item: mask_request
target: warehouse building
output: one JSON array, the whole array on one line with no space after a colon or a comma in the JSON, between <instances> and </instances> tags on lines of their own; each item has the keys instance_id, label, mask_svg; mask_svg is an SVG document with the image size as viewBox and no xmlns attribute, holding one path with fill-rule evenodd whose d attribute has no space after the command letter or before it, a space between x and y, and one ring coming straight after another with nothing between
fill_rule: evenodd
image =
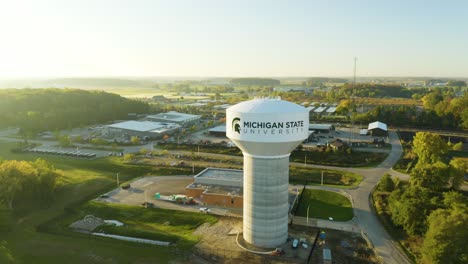
<instances>
[{"instance_id":1,"label":"warehouse building","mask_svg":"<svg viewBox=\"0 0 468 264\"><path fill-rule=\"evenodd\" d=\"M388 136L388 132L387 125L384 123L377 121L376 122L370 123L368 126L368 131L370 134L371 135L377 137L384 137Z\"/></svg>"},{"instance_id":2,"label":"warehouse building","mask_svg":"<svg viewBox=\"0 0 468 264\"><path fill-rule=\"evenodd\" d=\"M224 125L219 125L221 126L217 126L208 130L210 136L222 137L226 137L226 126Z\"/></svg>"},{"instance_id":3,"label":"warehouse building","mask_svg":"<svg viewBox=\"0 0 468 264\"><path fill-rule=\"evenodd\" d=\"M102 134L107 137L136 136L143 139L143 138L154 139L160 138L166 134L171 134L179 130L180 125L175 124L171 123L167 123L144 121L133 121L129 121L121 122L105 126L103 128Z\"/></svg>"},{"instance_id":4,"label":"warehouse building","mask_svg":"<svg viewBox=\"0 0 468 264\"><path fill-rule=\"evenodd\" d=\"M199 199L203 204L215 206L226 207L243 208L243 174L242 170L211 168L207 168L195 176L194 177L194 182L186 187L186 197L193 197Z\"/></svg>"},{"instance_id":5,"label":"warehouse building","mask_svg":"<svg viewBox=\"0 0 468 264\"><path fill-rule=\"evenodd\" d=\"M320 133L328 133L335 130L335 129L334 125L330 124L309 124L309 131L312 131Z\"/></svg>"},{"instance_id":6,"label":"warehouse building","mask_svg":"<svg viewBox=\"0 0 468 264\"><path fill-rule=\"evenodd\" d=\"M200 115L195 115L177 112L175 111L171 111L166 113L161 113L154 115L150 115L145 118L149 121L158 122L166 122L175 123L184 126L195 124L199 122L201 117Z\"/></svg>"}]
</instances>

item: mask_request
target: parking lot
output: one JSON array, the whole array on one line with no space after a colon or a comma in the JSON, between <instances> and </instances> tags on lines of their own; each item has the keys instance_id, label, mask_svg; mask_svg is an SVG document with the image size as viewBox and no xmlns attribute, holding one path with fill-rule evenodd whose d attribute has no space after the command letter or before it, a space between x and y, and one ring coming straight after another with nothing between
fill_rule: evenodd
<instances>
[{"instance_id":1,"label":"parking lot","mask_svg":"<svg viewBox=\"0 0 468 264\"><path fill-rule=\"evenodd\" d=\"M187 205L179 204L161 199L156 199L155 196L157 192L163 197L178 194L185 194L185 187L191 183L193 183L193 176L150 176L139 178L129 182L130 188L127 189L117 188L96 199L105 202L126 204L142 206L146 201L153 204L155 207L175 210L196 211L198 212L202 205ZM223 215L242 216L242 209L236 208L208 206L211 212L215 214ZM293 204L299 186L289 186L289 203Z\"/></svg>"},{"instance_id":2,"label":"parking lot","mask_svg":"<svg viewBox=\"0 0 468 264\"><path fill-rule=\"evenodd\" d=\"M326 146L327 143L335 141L337 138L347 143L360 142L366 142L371 143L374 138L370 135L360 135L359 132L360 129L358 127L348 128L337 127L335 131L332 131L328 133L318 133L314 134L315 140L304 143L304 147L309 147Z\"/></svg>"}]
</instances>

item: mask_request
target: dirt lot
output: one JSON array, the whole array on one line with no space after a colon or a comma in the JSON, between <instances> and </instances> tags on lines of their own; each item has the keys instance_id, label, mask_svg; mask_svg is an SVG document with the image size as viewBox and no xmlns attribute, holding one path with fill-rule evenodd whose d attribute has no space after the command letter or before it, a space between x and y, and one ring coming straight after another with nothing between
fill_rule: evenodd
<instances>
[{"instance_id":1,"label":"dirt lot","mask_svg":"<svg viewBox=\"0 0 468 264\"><path fill-rule=\"evenodd\" d=\"M327 248L331 250L332 259L333 263L348 264L360 264L379 263L375 254L368 246L365 240L358 234L354 234L349 232L344 232L335 230L331 230L325 230L325 244L319 237L311 259L311 263L322 263L323 255L323 249Z\"/></svg>"},{"instance_id":2,"label":"dirt lot","mask_svg":"<svg viewBox=\"0 0 468 264\"><path fill-rule=\"evenodd\" d=\"M291 240L280 246L285 251L285 255L279 257L275 256L255 254L246 251L239 247L236 242L237 232L242 232L242 219L225 218L221 218L214 226L204 225L200 226L194 233L202 236L200 242L196 245L193 256L190 257L192 263L304 263L307 259L309 255L311 247L307 249L300 247L296 249L292 249L292 238L305 238L310 246L312 243L317 231L313 231L299 227L290 227L290 232ZM246 246L250 249L260 251L267 251L271 250L255 248L252 246ZM240 236L241 244L246 245Z\"/></svg>"},{"instance_id":3,"label":"dirt lot","mask_svg":"<svg viewBox=\"0 0 468 264\"><path fill-rule=\"evenodd\" d=\"M189 263L201 264L210 263L300 263L306 263L310 253L317 234L320 230L316 228L310 228L299 226L289 226L290 240L280 247L285 251L285 255L280 257L267 255L263 255L247 252L239 247L236 242L236 233L242 231L242 219L227 218L223 217L215 225L211 226L206 224L199 227L194 233L201 236L201 240L195 247L194 252L189 258ZM326 234L325 243L320 243L321 239L318 238L309 263L322 263L322 253L323 248L330 248L332 253L333 263L347 264L348 263L378 263L373 251L367 246L366 242L361 236L346 232L331 230L325 230ZM305 238L309 246L307 249L300 247L296 249L292 248L292 238ZM250 246L249 249L261 251L260 249ZM241 241L241 244L246 243Z\"/></svg>"}]
</instances>

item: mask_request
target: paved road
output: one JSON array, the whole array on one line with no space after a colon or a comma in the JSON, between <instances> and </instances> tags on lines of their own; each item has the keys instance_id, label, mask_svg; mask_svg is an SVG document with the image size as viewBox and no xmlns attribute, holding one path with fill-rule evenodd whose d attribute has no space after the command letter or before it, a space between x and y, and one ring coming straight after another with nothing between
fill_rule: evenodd
<instances>
[{"instance_id":1,"label":"paved road","mask_svg":"<svg viewBox=\"0 0 468 264\"><path fill-rule=\"evenodd\" d=\"M375 168L369 169L363 174L365 178L357 189L348 191L353 200L354 206L354 211L358 225L368 237L375 247L378 254L383 259L384 263L410 263L406 258L406 256L397 248L387 232L382 226L376 216L371 210L369 196L372 190L379 181L382 175L386 172L391 172L391 169L401 156L402 152L402 147L398 138L395 132L390 132L390 142L392 145L392 151L384 162Z\"/></svg>"},{"instance_id":2,"label":"paved road","mask_svg":"<svg viewBox=\"0 0 468 264\"><path fill-rule=\"evenodd\" d=\"M355 216L351 221L345 222L335 222L315 219L307 224L306 219L295 217L294 223L302 225L307 225L333 229L357 232L362 231L372 243L384 263L394 264L410 263L405 256L394 243L389 235L381 225L379 221L371 209L369 198L371 192L378 183L382 175L387 172L403 179L408 179L407 175L396 172L391 169L398 160L402 154L402 147L396 133L390 131L389 140L392 145L392 150L387 157L381 164L374 168L346 168L329 166L313 165L306 165L311 167L347 171L358 173L365 177L358 187L351 189L344 189L325 186L309 186L306 188L322 189L344 193L351 199Z\"/></svg>"}]
</instances>

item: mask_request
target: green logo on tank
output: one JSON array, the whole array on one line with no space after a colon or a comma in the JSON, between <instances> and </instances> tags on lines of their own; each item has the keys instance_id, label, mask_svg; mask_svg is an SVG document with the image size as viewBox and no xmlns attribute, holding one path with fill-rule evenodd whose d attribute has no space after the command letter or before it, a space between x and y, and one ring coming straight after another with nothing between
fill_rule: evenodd
<instances>
[{"instance_id":1,"label":"green logo on tank","mask_svg":"<svg viewBox=\"0 0 468 264\"><path fill-rule=\"evenodd\" d=\"M240 118L237 117L233 119L232 122L232 129L236 132L240 134L240 128L241 130L240 122Z\"/></svg>"}]
</instances>

